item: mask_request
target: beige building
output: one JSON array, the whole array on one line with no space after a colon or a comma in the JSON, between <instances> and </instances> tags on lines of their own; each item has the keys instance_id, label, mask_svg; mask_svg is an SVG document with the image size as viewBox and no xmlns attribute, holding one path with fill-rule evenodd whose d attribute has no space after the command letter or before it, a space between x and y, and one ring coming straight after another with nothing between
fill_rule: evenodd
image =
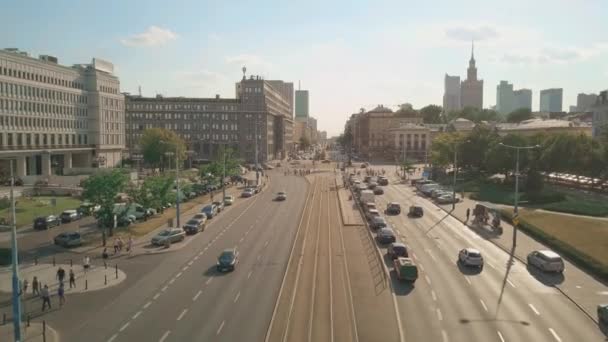
<instances>
[{"instance_id":1,"label":"beige building","mask_svg":"<svg viewBox=\"0 0 608 342\"><path fill-rule=\"evenodd\" d=\"M541 119L531 119L517 123L499 123L494 126L497 130L498 134L502 136L509 134L534 135L540 133L555 134L560 133L592 135L592 126L587 123L581 122L562 120L549 119L545 120Z\"/></svg>"},{"instance_id":2,"label":"beige building","mask_svg":"<svg viewBox=\"0 0 608 342\"><path fill-rule=\"evenodd\" d=\"M408 124L403 124L398 127L389 129L388 131L391 135L392 141L391 149L394 155L395 161L399 162L405 160L426 161L430 152L431 142L431 129L423 125L407 123Z\"/></svg>"},{"instance_id":3,"label":"beige building","mask_svg":"<svg viewBox=\"0 0 608 342\"><path fill-rule=\"evenodd\" d=\"M34 58L16 49L0 50L0 159L0 166L5 174L8 169L8 159L14 159L16 175L28 182L33 182L39 177L63 174L74 168L113 167L120 163L125 142L124 97L121 93L119 80L113 73L113 64L94 58L90 64L79 64L69 67L58 64L57 58L44 55Z\"/></svg>"},{"instance_id":4,"label":"beige building","mask_svg":"<svg viewBox=\"0 0 608 342\"><path fill-rule=\"evenodd\" d=\"M469 66L467 70L467 79L463 80L461 84L461 107L464 108L469 107L476 108L480 110L483 108L483 80L477 79L477 72L476 63L474 57L474 51L472 46L471 57L469 62Z\"/></svg>"}]
</instances>

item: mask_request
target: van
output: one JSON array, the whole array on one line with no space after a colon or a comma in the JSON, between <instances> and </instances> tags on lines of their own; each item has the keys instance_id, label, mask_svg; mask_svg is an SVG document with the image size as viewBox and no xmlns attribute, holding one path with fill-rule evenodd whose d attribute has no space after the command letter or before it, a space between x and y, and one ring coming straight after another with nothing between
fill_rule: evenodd
<instances>
[{"instance_id":1,"label":"van","mask_svg":"<svg viewBox=\"0 0 608 342\"><path fill-rule=\"evenodd\" d=\"M360 195L360 199L361 203L375 202L375 198L374 193L370 190L362 190Z\"/></svg>"}]
</instances>

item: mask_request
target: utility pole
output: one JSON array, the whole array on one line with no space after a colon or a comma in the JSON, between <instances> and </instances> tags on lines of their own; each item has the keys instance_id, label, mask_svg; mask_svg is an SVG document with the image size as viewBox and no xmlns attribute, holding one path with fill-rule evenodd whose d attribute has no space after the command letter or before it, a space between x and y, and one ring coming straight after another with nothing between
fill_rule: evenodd
<instances>
[{"instance_id":1,"label":"utility pole","mask_svg":"<svg viewBox=\"0 0 608 342\"><path fill-rule=\"evenodd\" d=\"M458 146L456 146L454 152L454 163L453 168L454 166L453 175L453 190L452 207L452 211L456 210L455 209L456 190L457 170L457 150Z\"/></svg>"},{"instance_id":2,"label":"utility pole","mask_svg":"<svg viewBox=\"0 0 608 342\"><path fill-rule=\"evenodd\" d=\"M225 181L226 175L226 151L224 147L223 156L223 174L222 181L223 197L222 201L224 201L226 197Z\"/></svg>"},{"instance_id":3,"label":"utility pole","mask_svg":"<svg viewBox=\"0 0 608 342\"><path fill-rule=\"evenodd\" d=\"M179 171L179 160L178 149L178 145L176 144L175 156L176 168L176 188L177 192L176 201L176 218L177 228L181 227L180 222L180 197L179 199L180 192Z\"/></svg>"},{"instance_id":4,"label":"utility pole","mask_svg":"<svg viewBox=\"0 0 608 342\"><path fill-rule=\"evenodd\" d=\"M256 186L259 186L259 174L258 155L258 122L257 118L258 118L256 115L255 124L255 161L256 181Z\"/></svg>"},{"instance_id":5,"label":"utility pole","mask_svg":"<svg viewBox=\"0 0 608 342\"><path fill-rule=\"evenodd\" d=\"M16 220L16 215L14 195L14 187L13 162L11 158L10 163L10 170L11 186L10 190L11 212L11 222L12 230L11 228L12 266L12 295L13 315L13 319L14 341L21 341L21 316L20 289L18 269L18 248L17 243Z\"/></svg>"}]
</instances>

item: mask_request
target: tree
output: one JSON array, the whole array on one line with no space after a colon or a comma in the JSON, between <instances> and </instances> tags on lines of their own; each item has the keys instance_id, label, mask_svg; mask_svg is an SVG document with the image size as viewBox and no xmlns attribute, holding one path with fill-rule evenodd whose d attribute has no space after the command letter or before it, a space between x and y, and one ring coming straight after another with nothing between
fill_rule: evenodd
<instances>
[{"instance_id":1,"label":"tree","mask_svg":"<svg viewBox=\"0 0 608 342\"><path fill-rule=\"evenodd\" d=\"M232 176L240 174L241 160L235 157L235 152L232 148L222 146L217 152L212 162L200 168L200 174L202 179L209 183L214 183L218 182L223 183L224 167L224 157L225 159L225 176Z\"/></svg>"},{"instance_id":2,"label":"tree","mask_svg":"<svg viewBox=\"0 0 608 342\"><path fill-rule=\"evenodd\" d=\"M513 111L507 115L506 121L510 123L518 123L532 118L532 114L530 109L528 108L521 108L514 111Z\"/></svg>"},{"instance_id":3,"label":"tree","mask_svg":"<svg viewBox=\"0 0 608 342\"><path fill-rule=\"evenodd\" d=\"M454 148L462 143L466 138L464 134L453 132L455 133L448 133L442 134L436 137L433 142L431 146L431 160L434 165L441 166L445 166L453 164L454 152Z\"/></svg>"},{"instance_id":4,"label":"tree","mask_svg":"<svg viewBox=\"0 0 608 342\"><path fill-rule=\"evenodd\" d=\"M492 129L486 125L476 125L470 133L466 137L460 146L458 156L458 163L459 167L470 168L474 168L478 170L482 170L485 169L485 158L490 146L500 139L499 138L498 134Z\"/></svg>"},{"instance_id":5,"label":"tree","mask_svg":"<svg viewBox=\"0 0 608 342\"><path fill-rule=\"evenodd\" d=\"M175 132L161 128L153 128L145 130L140 141L140 145L142 152L144 161L152 165L154 165L162 169L163 168L162 161L168 158L164 156L166 152L171 152L175 153L176 149L177 149L179 159L184 160L185 157L186 147L185 143ZM172 165L170 161L168 165Z\"/></svg>"},{"instance_id":6,"label":"tree","mask_svg":"<svg viewBox=\"0 0 608 342\"><path fill-rule=\"evenodd\" d=\"M420 111L419 111L423 118L423 122L429 124L436 124L441 123L441 119L442 107L435 105L429 105L420 109Z\"/></svg>"},{"instance_id":7,"label":"tree","mask_svg":"<svg viewBox=\"0 0 608 342\"><path fill-rule=\"evenodd\" d=\"M305 150L309 148L310 146L310 141L306 136L302 136L299 141L300 145L300 150Z\"/></svg>"},{"instance_id":8,"label":"tree","mask_svg":"<svg viewBox=\"0 0 608 342\"><path fill-rule=\"evenodd\" d=\"M128 181L128 175L120 169L115 169L111 170L105 170L95 174L86 179L83 183L83 198L93 203L100 205L100 209L98 212L98 217L99 221L102 225L110 228L109 235L113 235L114 206L116 196L125 189Z\"/></svg>"}]
</instances>

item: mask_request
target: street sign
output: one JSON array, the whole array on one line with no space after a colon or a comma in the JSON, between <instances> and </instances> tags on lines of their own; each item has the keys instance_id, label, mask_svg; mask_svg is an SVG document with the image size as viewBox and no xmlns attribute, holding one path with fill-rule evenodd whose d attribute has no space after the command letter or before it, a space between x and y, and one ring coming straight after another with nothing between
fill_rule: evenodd
<instances>
[{"instance_id":1,"label":"street sign","mask_svg":"<svg viewBox=\"0 0 608 342\"><path fill-rule=\"evenodd\" d=\"M512 218L513 225L516 226L519 224L519 219L518 214L514 214Z\"/></svg>"}]
</instances>

